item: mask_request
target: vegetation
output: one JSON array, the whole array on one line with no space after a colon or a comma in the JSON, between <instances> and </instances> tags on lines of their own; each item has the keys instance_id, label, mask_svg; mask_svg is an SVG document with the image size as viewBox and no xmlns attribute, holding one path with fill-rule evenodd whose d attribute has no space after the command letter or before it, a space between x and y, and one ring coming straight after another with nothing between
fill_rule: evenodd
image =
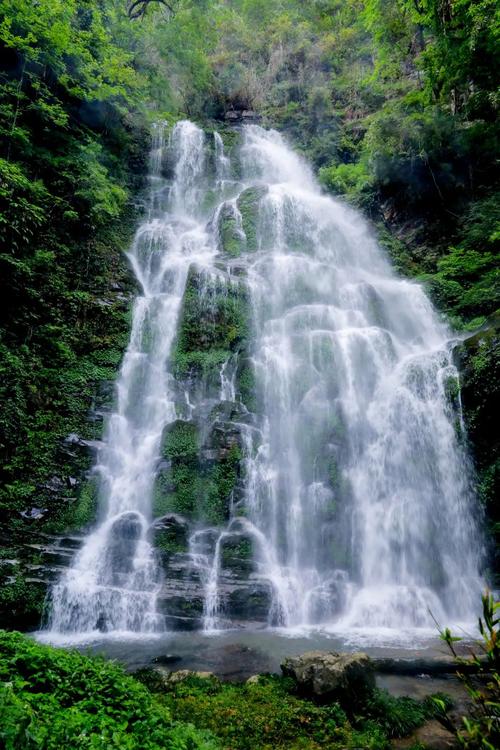
<instances>
[{"instance_id":1,"label":"vegetation","mask_svg":"<svg viewBox=\"0 0 500 750\"><path fill-rule=\"evenodd\" d=\"M230 358L231 354L242 350L248 335L248 312L246 304L246 290L241 283L228 283L223 280L215 281L192 268L187 282L183 300L183 305L173 357L175 374L180 378L202 378L219 385L219 374L221 366ZM228 249L229 255L234 254L233 249Z\"/></svg>"},{"instance_id":2,"label":"vegetation","mask_svg":"<svg viewBox=\"0 0 500 750\"><path fill-rule=\"evenodd\" d=\"M221 743L221 747L242 750L273 748L315 750L322 747L341 748L389 748L389 738L405 736L429 718L436 716L435 704L429 700L423 703L407 698L392 698L383 691L377 691L371 704L362 708L360 715L349 715L338 703L318 704L296 694L293 681L276 676L260 676L245 684L221 683L213 678L202 678L195 675L185 680L167 686L152 679L151 686L158 691L158 698L178 720L188 721L199 727L208 727ZM143 677L147 684L151 679L151 673L146 673Z\"/></svg>"},{"instance_id":3,"label":"vegetation","mask_svg":"<svg viewBox=\"0 0 500 750\"><path fill-rule=\"evenodd\" d=\"M70 747L78 750L119 748L125 750L215 750L219 747L209 733L196 730L192 725L173 721L170 712L156 700L143 685L125 674L121 667L101 659L90 659L80 654L38 645L20 634L1 632L0 638L0 743L5 750L62 750Z\"/></svg>"},{"instance_id":4,"label":"vegetation","mask_svg":"<svg viewBox=\"0 0 500 750\"><path fill-rule=\"evenodd\" d=\"M229 112L255 108L267 124L280 128L314 163L324 188L361 208L372 220L398 270L425 283L435 303L455 327L474 332L457 351L462 373L461 397L476 462L478 493L499 541L500 519L496 505L500 459L493 404L498 397L499 307L498 109L500 9L493 0L171 0L3 0L0 9L0 340L0 587L0 622L8 628L38 626L46 590L28 577L24 565L37 563L40 534L80 531L95 520L98 498L91 469L91 442L101 437L102 415L113 401L112 384L128 338L130 297L135 292L123 255L139 216L151 120L160 116L171 122L186 115L211 128ZM169 687L148 677L150 690L114 664L41 646L13 632L0 634L0 744L8 750L102 748L194 750L226 748L388 748L391 738L407 735L433 715L443 720L448 704L443 695L421 703L378 691L356 716L337 704L318 705L297 695L289 681L269 676L242 686L193 677ZM249 320L245 290L241 284L210 283L194 268L188 280L173 357L174 372L192 388L219 386L220 367L238 354L237 382L246 407L255 410L254 373L246 354ZM192 520L223 524L241 473L242 456L237 437L224 435L209 448L217 458L204 457L196 424L178 421L164 434L163 463L155 487L155 516L175 510ZM462 676L475 707L457 737L466 750L491 750L499 744L498 606L489 595L483 601L483 659L472 657L478 676ZM256 251L256 209L263 191L254 187L241 194L235 211L226 211L221 222L221 249L231 256ZM243 537L223 548L223 566L249 570L253 545ZM165 555L186 550L185 532L165 526L157 531L154 543ZM329 464L331 486L342 483L336 464ZM229 128L222 133L228 148L237 141ZM446 630L442 636L453 651L455 638ZM460 395L451 384L450 399Z\"/></svg>"},{"instance_id":5,"label":"vegetation","mask_svg":"<svg viewBox=\"0 0 500 750\"><path fill-rule=\"evenodd\" d=\"M389 738L403 736L437 713L431 701L420 703L411 699L392 698L378 691L361 716L350 716L336 703L319 705L296 694L293 681L275 676L261 676L248 684L221 683L215 678L192 676L179 682L167 683L153 670L142 670L136 675L141 681L125 674L120 666L102 659L37 644L24 636L3 631L0 635L0 741L7 750L62 750L69 747L83 749L125 748L131 750L208 750L272 748L315 750L320 747L385 749L389 747Z\"/></svg>"},{"instance_id":6,"label":"vegetation","mask_svg":"<svg viewBox=\"0 0 500 750\"><path fill-rule=\"evenodd\" d=\"M463 717L463 727L456 733L461 746L467 750L493 750L500 744L500 643L499 639L500 609L500 602L496 601L492 594L487 592L482 596L483 617L479 619L479 629L483 640L478 643L479 654L472 652L468 658L459 657L454 645L463 639L452 635L448 628L442 631L441 638L446 643L457 662L458 673L472 701L473 708L469 717ZM473 667L472 676L469 670Z\"/></svg>"},{"instance_id":7,"label":"vegetation","mask_svg":"<svg viewBox=\"0 0 500 750\"><path fill-rule=\"evenodd\" d=\"M170 467L160 471L156 480L153 512L155 516L161 516L169 512L179 513L193 520L203 520L220 526L228 518L231 495L239 476L242 455L238 445L234 444L227 450L218 450L219 459L215 462L203 462L198 444L197 427L191 422L176 421L168 428L164 443L164 456L170 460Z\"/></svg>"}]
</instances>

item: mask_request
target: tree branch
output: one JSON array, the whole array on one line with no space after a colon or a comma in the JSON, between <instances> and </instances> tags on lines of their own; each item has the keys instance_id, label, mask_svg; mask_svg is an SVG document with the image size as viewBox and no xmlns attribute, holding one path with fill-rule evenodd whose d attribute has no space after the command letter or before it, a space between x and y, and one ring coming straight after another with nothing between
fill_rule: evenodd
<instances>
[{"instance_id":1,"label":"tree branch","mask_svg":"<svg viewBox=\"0 0 500 750\"><path fill-rule=\"evenodd\" d=\"M175 14L174 13L174 7L166 0L134 0L129 4L128 11L128 16L130 20L135 20L144 16L148 7L151 2L156 2L166 7L171 15Z\"/></svg>"}]
</instances>

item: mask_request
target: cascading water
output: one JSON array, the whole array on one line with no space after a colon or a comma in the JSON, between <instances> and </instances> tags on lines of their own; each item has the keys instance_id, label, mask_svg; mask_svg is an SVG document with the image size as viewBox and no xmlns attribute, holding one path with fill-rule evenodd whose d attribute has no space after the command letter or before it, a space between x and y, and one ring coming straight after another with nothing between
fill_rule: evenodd
<instances>
[{"instance_id":1,"label":"cascading water","mask_svg":"<svg viewBox=\"0 0 500 750\"><path fill-rule=\"evenodd\" d=\"M152 498L165 427L177 422L197 428L203 478L194 500L201 506L210 499L218 460L227 468L232 449L241 456L241 476L228 498L225 521L211 522L211 512L189 506L187 479L183 476L181 512L191 513L188 552L171 551L192 587L197 579L203 591L202 625L208 630L228 626L232 579L224 576L226 544L250 540L253 562L251 602L257 602L255 586L266 585L270 596L259 600L269 626L311 625L337 629L423 627L437 619L469 620L473 615L480 588L481 545L473 514L473 500L459 411L449 398L458 377L451 358L450 332L435 314L421 286L396 277L359 214L321 193L308 167L274 131L246 125L241 146L228 157L218 132L212 142L191 122L176 124L169 140L174 157L173 177L167 188L161 173L165 143L159 126L152 153L152 193L149 216L138 231L129 257L143 293L135 302L131 338L118 383L116 412L111 416L97 466L105 515L52 593L51 631L76 634L95 630L153 632L165 627L157 605L163 580L151 540ZM190 370L182 378L169 363L192 270L196 269L195 298L203 313L199 347L221 328L217 303L226 311L243 299L250 328L244 356L238 346L218 344L209 357L193 356ZM228 412L229 442L200 450L211 430L220 428L220 412ZM251 366L252 405L241 396ZM227 340L238 340L232 326Z\"/></svg>"},{"instance_id":2,"label":"cascading water","mask_svg":"<svg viewBox=\"0 0 500 750\"><path fill-rule=\"evenodd\" d=\"M255 368L263 399L264 443L249 470L253 476L247 501L253 523L265 533L274 591L274 622L287 625L337 621L337 627L393 627L433 625L431 614L438 618L471 616L478 597L480 546L472 515L467 459L461 444L446 387L458 379L448 344L450 333L438 319L420 286L397 278L357 214L320 193L304 163L287 148L278 134L249 128L242 157L248 173L269 186L260 208L259 252L248 271L256 328Z\"/></svg>"},{"instance_id":3,"label":"cascading water","mask_svg":"<svg viewBox=\"0 0 500 750\"><path fill-rule=\"evenodd\" d=\"M118 382L116 411L111 416L96 468L100 483L100 498L105 511L103 520L87 539L72 566L53 589L49 630L53 633L88 633L96 629L103 631L156 632L164 629L163 619L156 611L155 601L161 584L160 568L148 533L151 523L151 499L163 428L176 417L168 363L189 267L193 261L203 265L214 253L202 225L193 218L204 164L204 134L189 121L177 124L171 136L171 148L176 157L174 178L168 192L161 171L165 145L163 124L155 127L151 157L151 192L148 216L137 232L129 258L142 292L135 300L131 335Z\"/></svg>"}]
</instances>

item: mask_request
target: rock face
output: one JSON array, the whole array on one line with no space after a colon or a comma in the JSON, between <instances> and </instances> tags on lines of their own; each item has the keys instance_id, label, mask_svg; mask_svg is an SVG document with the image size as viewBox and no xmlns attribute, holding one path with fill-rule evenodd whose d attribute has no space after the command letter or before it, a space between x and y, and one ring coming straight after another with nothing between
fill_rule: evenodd
<instances>
[{"instance_id":1,"label":"rock face","mask_svg":"<svg viewBox=\"0 0 500 750\"><path fill-rule=\"evenodd\" d=\"M346 705L355 703L372 692L375 687L375 680L372 662L366 654L360 652L351 654L347 653L341 654L333 652L311 651L295 657L288 658L282 663L281 668L284 676L291 677L296 683L300 691L307 695L322 699L334 699Z\"/></svg>"}]
</instances>

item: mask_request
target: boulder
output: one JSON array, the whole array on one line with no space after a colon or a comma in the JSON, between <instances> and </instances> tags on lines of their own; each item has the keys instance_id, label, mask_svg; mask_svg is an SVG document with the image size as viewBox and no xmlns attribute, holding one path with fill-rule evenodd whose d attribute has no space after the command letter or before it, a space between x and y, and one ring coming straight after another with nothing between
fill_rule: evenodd
<instances>
[{"instance_id":1,"label":"boulder","mask_svg":"<svg viewBox=\"0 0 500 750\"><path fill-rule=\"evenodd\" d=\"M375 688L375 679L372 662L366 654L360 652L339 654L334 652L316 651L311 651L298 656L285 659L281 666L284 676L290 677L295 681L300 692L309 696L324 699L333 699L345 704L357 703L361 699L369 695Z\"/></svg>"},{"instance_id":2,"label":"boulder","mask_svg":"<svg viewBox=\"0 0 500 750\"><path fill-rule=\"evenodd\" d=\"M216 682L218 681L214 674L208 671L192 671L186 669L172 672L166 676L165 681L167 685L173 686L190 678L195 678L209 680Z\"/></svg>"},{"instance_id":3,"label":"boulder","mask_svg":"<svg viewBox=\"0 0 500 750\"><path fill-rule=\"evenodd\" d=\"M178 552L185 552L188 548L189 526L187 519L179 514L173 513L169 513L157 519L151 527L148 534L154 546L162 552L171 554Z\"/></svg>"}]
</instances>

